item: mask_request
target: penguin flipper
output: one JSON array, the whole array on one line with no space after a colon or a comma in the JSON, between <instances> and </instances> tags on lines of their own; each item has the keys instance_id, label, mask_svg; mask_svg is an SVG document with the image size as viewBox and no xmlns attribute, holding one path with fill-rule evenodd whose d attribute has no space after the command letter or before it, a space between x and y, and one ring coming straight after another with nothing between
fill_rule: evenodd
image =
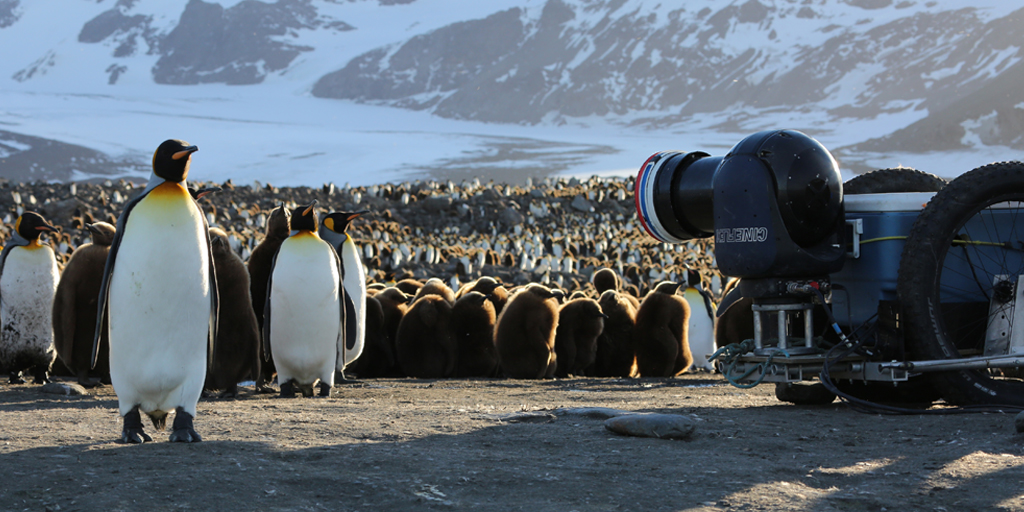
<instances>
[{"instance_id":1,"label":"penguin flipper","mask_svg":"<svg viewBox=\"0 0 1024 512\"><path fill-rule=\"evenodd\" d=\"M355 342L355 336L354 331L349 339L347 316L350 306L354 312L354 306L344 288L343 273L344 271L341 259L334 247L331 243L327 242L327 246L330 247L338 273L339 313L340 320L339 333L336 361L336 369L344 374L344 368L348 362L346 359L347 351L353 347ZM351 347L348 341L351 339Z\"/></svg>"},{"instance_id":2,"label":"penguin flipper","mask_svg":"<svg viewBox=\"0 0 1024 512\"><path fill-rule=\"evenodd\" d=\"M264 305L264 317L262 337L263 355L265 361L271 361L271 295L273 276L276 267L277 255L276 253L272 260L268 277Z\"/></svg>"},{"instance_id":3,"label":"penguin flipper","mask_svg":"<svg viewBox=\"0 0 1024 512\"><path fill-rule=\"evenodd\" d=\"M219 326L219 294L212 246L212 242L209 232L209 226L205 214L200 206L194 202L195 207L199 210L200 217L203 222L204 229L206 236L206 244L208 260L208 269L211 304L209 322L207 346L207 372L211 371L214 367L215 347Z\"/></svg>"},{"instance_id":4,"label":"penguin flipper","mask_svg":"<svg viewBox=\"0 0 1024 512\"><path fill-rule=\"evenodd\" d=\"M108 313L107 308L109 297L109 285L113 272L119 248L121 244L129 215L136 205L144 199L155 186L151 183L145 190L127 204L118 218L114 236L109 249L101 280L97 306L97 314L96 329L94 335L90 367L94 369L97 363L102 330L108 328Z\"/></svg>"},{"instance_id":5,"label":"penguin flipper","mask_svg":"<svg viewBox=\"0 0 1024 512\"><path fill-rule=\"evenodd\" d=\"M716 311L713 303L713 299L711 294L700 285L698 284L695 288L703 299L704 305L709 318L713 321L716 316Z\"/></svg>"},{"instance_id":6,"label":"penguin flipper","mask_svg":"<svg viewBox=\"0 0 1024 512\"><path fill-rule=\"evenodd\" d=\"M735 287L724 296L717 310L716 315L717 317L721 317L733 304L743 298L741 293L739 287Z\"/></svg>"}]
</instances>

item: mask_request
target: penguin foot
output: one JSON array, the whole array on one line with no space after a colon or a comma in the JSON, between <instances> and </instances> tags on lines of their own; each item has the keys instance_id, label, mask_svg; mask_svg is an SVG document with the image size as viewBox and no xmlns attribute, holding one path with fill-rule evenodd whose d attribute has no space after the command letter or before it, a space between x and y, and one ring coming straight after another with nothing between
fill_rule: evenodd
<instances>
[{"instance_id":1,"label":"penguin foot","mask_svg":"<svg viewBox=\"0 0 1024 512\"><path fill-rule=\"evenodd\" d=\"M40 385L50 383L49 373L48 369L41 365L37 365L33 373L34 380L34 384Z\"/></svg>"},{"instance_id":2,"label":"penguin foot","mask_svg":"<svg viewBox=\"0 0 1024 512\"><path fill-rule=\"evenodd\" d=\"M306 385L299 385L297 386L301 392L304 398L308 398L313 396L313 384Z\"/></svg>"},{"instance_id":3,"label":"penguin foot","mask_svg":"<svg viewBox=\"0 0 1024 512\"><path fill-rule=\"evenodd\" d=\"M172 427L172 431L169 442L184 442L189 443L202 441L201 436L193 429L193 416L184 411L182 407L177 407L176 413Z\"/></svg>"},{"instance_id":4,"label":"penguin foot","mask_svg":"<svg viewBox=\"0 0 1024 512\"><path fill-rule=\"evenodd\" d=\"M355 384L361 382L357 379L349 377L343 372L337 372L335 378L335 382L339 384Z\"/></svg>"},{"instance_id":5,"label":"penguin foot","mask_svg":"<svg viewBox=\"0 0 1024 512\"><path fill-rule=\"evenodd\" d=\"M237 385L234 385L222 391L218 396L219 399L234 398L238 398L239 395Z\"/></svg>"},{"instance_id":6,"label":"penguin foot","mask_svg":"<svg viewBox=\"0 0 1024 512\"><path fill-rule=\"evenodd\" d=\"M292 381L288 381L281 384L280 388L280 398L294 398L296 395L295 385Z\"/></svg>"},{"instance_id":7,"label":"penguin foot","mask_svg":"<svg viewBox=\"0 0 1024 512\"><path fill-rule=\"evenodd\" d=\"M256 393L261 394L269 394L276 393L277 390L267 383L258 383L255 388Z\"/></svg>"},{"instance_id":8,"label":"penguin foot","mask_svg":"<svg viewBox=\"0 0 1024 512\"><path fill-rule=\"evenodd\" d=\"M122 435L122 442L133 444L142 444L146 442L151 442L152 438L144 432L138 406L137 406L124 416Z\"/></svg>"},{"instance_id":9,"label":"penguin foot","mask_svg":"<svg viewBox=\"0 0 1024 512\"><path fill-rule=\"evenodd\" d=\"M325 383L321 383L319 389L319 397L329 397L331 393L332 386Z\"/></svg>"},{"instance_id":10,"label":"penguin foot","mask_svg":"<svg viewBox=\"0 0 1024 512\"><path fill-rule=\"evenodd\" d=\"M26 382L22 376L22 371L11 371L9 375L9 384L23 384Z\"/></svg>"},{"instance_id":11,"label":"penguin foot","mask_svg":"<svg viewBox=\"0 0 1024 512\"><path fill-rule=\"evenodd\" d=\"M97 378L90 378L86 376L79 376L77 379L78 384L86 388L94 388L102 385L101 379Z\"/></svg>"}]
</instances>

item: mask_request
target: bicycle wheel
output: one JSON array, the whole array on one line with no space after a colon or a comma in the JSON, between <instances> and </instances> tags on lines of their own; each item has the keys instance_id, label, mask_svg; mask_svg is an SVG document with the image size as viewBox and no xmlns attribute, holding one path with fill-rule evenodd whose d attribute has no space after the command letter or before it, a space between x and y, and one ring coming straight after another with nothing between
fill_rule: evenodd
<instances>
[{"instance_id":1,"label":"bicycle wheel","mask_svg":"<svg viewBox=\"0 0 1024 512\"><path fill-rule=\"evenodd\" d=\"M985 353L987 334L997 315L988 314L994 297L1003 302L1013 299L1016 284L1024 274L1024 163L1003 161L977 168L952 181L934 196L915 221L902 253L897 283L897 294L904 309L908 347L914 359L952 359L980 356ZM1006 376L1009 372L997 370L957 370L932 373L932 382L947 402L960 405L990 404L1024 406L1024 381Z\"/></svg>"}]
</instances>

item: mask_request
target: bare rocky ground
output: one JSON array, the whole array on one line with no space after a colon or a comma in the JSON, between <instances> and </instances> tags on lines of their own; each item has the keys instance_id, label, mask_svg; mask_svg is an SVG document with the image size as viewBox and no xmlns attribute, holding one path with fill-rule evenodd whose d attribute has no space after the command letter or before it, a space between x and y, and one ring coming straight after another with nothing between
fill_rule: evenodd
<instances>
[{"instance_id":1,"label":"bare rocky ground","mask_svg":"<svg viewBox=\"0 0 1024 512\"><path fill-rule=\"evenodd\" d=\"M718 375L699 373L672 379L447 380L375 379L339 386L331 398L282 399L243 388L242 398L202 400L196 425L205 442L190 445L172 444L146 422L155 442L139 446L118 443L121 425L113 389L108 386L81 397L45 394L35 385L0 385L0 511L216 510L220 511L495 510L561 511L618 510L722 511L727 510L957 511L976 510L1024 510L1024 434L1015 434L1012 414L886 416L857 413L838 403L827 406L796 406L777 401L769 384L745 391L726 385ZM687 441L618 436L605 429L601 419L560 412L581 407L609 407L628 411L673 413L694 417L698 429Z\"/></svg>"}]
</instances>

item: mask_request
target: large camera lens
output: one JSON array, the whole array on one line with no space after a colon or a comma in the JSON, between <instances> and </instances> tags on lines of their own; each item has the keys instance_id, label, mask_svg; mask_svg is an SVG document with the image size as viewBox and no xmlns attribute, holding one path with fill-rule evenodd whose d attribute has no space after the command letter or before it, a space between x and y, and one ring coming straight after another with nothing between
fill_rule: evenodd
<instances>
[{"instance_id":1,"label":"large camera lens","mask_svg":"<svg viewBox=\"0 0 1024 512\"><path fill-rule=\"evenodd\" d=\"M652 237L667 243L678 243L691 239L711 236L714 231L712 200L713 196L712 180L722 157L710 157L707 153L668 151L652 155L641 168L634 186L635 204L641 224Z\"/></svg>"}]
</instances>

